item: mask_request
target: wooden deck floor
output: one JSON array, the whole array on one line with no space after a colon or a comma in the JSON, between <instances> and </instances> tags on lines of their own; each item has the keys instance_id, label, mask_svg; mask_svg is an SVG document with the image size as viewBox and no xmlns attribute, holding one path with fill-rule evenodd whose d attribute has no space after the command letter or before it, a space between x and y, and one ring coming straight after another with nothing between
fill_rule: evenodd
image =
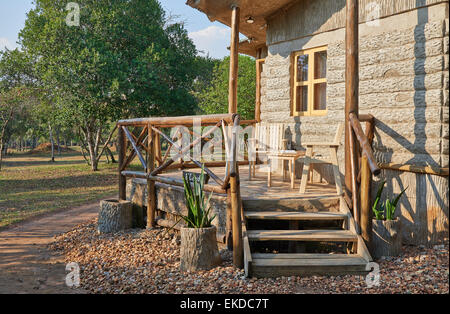
<instances>
[{"instance_id":1,"label":"wooden deck floor","mask_svg":"<svg viewBox=\"0 0 450 314\"><path fill-rule=\"evenodd\" d=\"M283 181L282 175L272 174L272 187L267 187L267 172L257 172L250 182L248 176L248 166L240 166L239 168L241 185L241 195L243 200L284 199L303 199L320 198L337 197L335 185L324 184L316 183L307 185L307 189L305 194L299 194L300 183L300 179L296 179L294 189L291 188L289 180ZM224 179L225 170L223 167L209 168L219 177ZM182 177L182 171L172 171L161 175L181 179ZM196 172L200 172L200 169L186 169L186 171ZM216 184L211 178L208 183L211 184Z\"/></svg>"}]
</instances>

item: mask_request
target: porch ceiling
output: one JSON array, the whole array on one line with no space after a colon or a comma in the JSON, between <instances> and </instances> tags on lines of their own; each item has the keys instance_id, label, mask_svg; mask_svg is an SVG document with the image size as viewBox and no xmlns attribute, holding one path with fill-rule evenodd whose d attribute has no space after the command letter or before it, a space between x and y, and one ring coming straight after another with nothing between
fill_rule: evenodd
<instances>
[{"instance_id":1,"label":"porch ceiling","mask_svg":"<svg viewBox=\"0 0 450 314\"><path fill-rule=\"evenodd\" d=\"M256 49L265 46L266 42L266 34L267 20L277 12L282 9L286 10L294 3L298 0L187 0L186 4L206 14L211 21L218 21L228 26L231 26L231 6L234 4L240 8L240 33L246 36L251 40L240 42L239 52L256 57ZM251 24L246 22L248 17L252 17L255 22Z\"/></svg>"}]
</instances>

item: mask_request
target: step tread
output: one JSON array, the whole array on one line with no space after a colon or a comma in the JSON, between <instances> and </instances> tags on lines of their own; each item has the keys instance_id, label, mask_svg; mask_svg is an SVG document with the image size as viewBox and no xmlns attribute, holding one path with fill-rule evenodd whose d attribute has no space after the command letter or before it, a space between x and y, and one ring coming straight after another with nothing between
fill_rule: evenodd
<instances>
[{"instance_id":1,"label":"step tread","mask_svg":"<svg viewBox=\"0 0 450 314\"><path fill-rule=\"evenodd\" d=\"M322 253L252 253L252 259L347 259L356 257L363 258L357 254L344 254Z\"/></svg>"},{"instance_id":2,"label":"step tread","mask_svg":"<svg viewBox=\"0 0 450 314\"><path fill-rule=\"evenodd\" d=\"M249 219L284 220L341 220L347 218L347 214L328 212L290 212L268 211L249 211L244 213L245 217Z\"/></svg>"},{"instance_id":3,"label":"step tread","mask_svg":"<svg viewBox=\"0 0 450 314\"><path fill-rule=\"evenodd\" d=\"M249 240L259 241L274 240L302 241L319 241L342 242L357 242L357 235L350 231L346 230L248 230L247 232Z\"/></svg>"},{"instance_id":4,"label":"step tread","mask_svg":"<svg viewBox=\"0 0 450 314\"><path fill-rule=\"evenodd\" d=\"M308 266L312 267L316 266L320 267L327 266L325 267L344 266L365 266L368 262L363 258L354 254L354 256L350 256L333 258L329 257L311 258L312 257L304 258L253 258L252 262L252 266L259 267L288 267L286 266L299 267Z\"/></svg>"}]
</instances>

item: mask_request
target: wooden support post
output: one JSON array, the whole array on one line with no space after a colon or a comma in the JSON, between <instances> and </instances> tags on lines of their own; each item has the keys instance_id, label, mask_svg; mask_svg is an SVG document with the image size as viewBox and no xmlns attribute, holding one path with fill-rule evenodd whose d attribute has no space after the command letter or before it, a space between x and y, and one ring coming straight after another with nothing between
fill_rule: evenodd
<instances>
[{"instance_id":1,"label":"wooden support post","mask_svg":"<svg viewBox=\"0 0 450 314\"><path fill-rule=\"evenodd\" d=\"M155 226L156 204L156 194L155 181L147 179L147 228L152 228ZM148 146L149 154L147 160L147 174L149 174L154 170L155 166L155 137L156 139L155 133L149 123L148 128L148 141L147 148Z\"/></svg>"},{"instance_id":2,"label":"wooden support post","mask_svg":"<svg viewBox=\"0 0 450 314\"><path fill-rule=\"evenodd\" d=\"M240 8L235 5L232 6L231 29L230 59L229 84L229 94L228 99L229 105L229 109L228 111L230 114L237 113L237 92L238 70L238 64L239 30Z\"/></svg>"},{"instance_id":3,"label":"wooden support post","mask_svg":"<svg viewBox=\"0 0 450 314\"><path fill-rule=\"evenodd\" d=\"M156 149L155 151L157 159L157 163L158 167L161 166L162 162L161 144L160 136L159 134L155 134L155 141Z\"/></svg>"},{"instance_id":4,"label":"wooden support post","mask_svg":"<svg viewBox=\"0 0 450 314\"><path fill-rule=\"evenodd\" d=\"M118 157L119 187L119 200L126 200L126 178L125 176L121 174L122 167L125 161L126 157L126 140L125 135L123 129L119 126L118 133L118 146L119 151Z\"/></svg>"},{"instance_id":5,"label":"wooden support post","mask_svg":"<svg viewBox=\"0 0 450 314\"><path fill-rule=\"evenodd\" d=\"M370 170L368 161L366 156L362 156L361 165L361 175L360 196L361 202L360 200L361 212L360 210L361 218L360 216L361 221L360 225L361 229L361 235L370 251L372 224L370 201L371 203L370 194L371 179L372 175Z\"/></svg>"},{"instance_id":6,"label":"wooden support post","mask_svg":"<svg viewBox=\"0 0 450 314\"><path fill-rule=\"evenodd\" d=\"M354 112L356 116L358 116L359 106L358 108L359 85L359 56L358 39L359 35L358 26L358 0L346 0L346 64L345 79L346 83L345 100L345 174L345 195L352 195L352 177L351 158L352 154L356 158L358 150L358 146L354 137L353 138L353 152L350 151L350 145L349 141L351 140L350 133L352 130L348 127L349 123L349 114ZM352 204L347 205L352 206Z\"/></svg>"},{"instance_id":7,"label":"wooden support post","mask_svg":"<svg viewBox=\"0 0 450 314\"><path fill-rule=\"evenodd\" d=\"M235 267L239 268L243 268L243 252L242 231L240 207L240 203L238 189L238 176L233 176L230 178L231 200L232 222L232 230L233 252L233 263Z\"/></svg>"}]
</instances>

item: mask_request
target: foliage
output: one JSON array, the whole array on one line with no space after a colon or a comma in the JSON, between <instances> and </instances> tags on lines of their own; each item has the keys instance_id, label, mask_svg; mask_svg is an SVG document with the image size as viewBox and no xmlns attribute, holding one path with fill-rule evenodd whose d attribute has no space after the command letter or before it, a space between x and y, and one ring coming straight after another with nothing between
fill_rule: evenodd
<instances>
[{"instance_id":1,"label":"foliage","mask_svg":"<svg viewBox=\"0 0 450 314\"><path fill-rule=\"evenodd\" d=\"M214 67L213 78L210 86L206 86L198 93L199 107L203 114L228 113L229 66L230 58L226 56L221 62ZM247 56L239 55L238 88L238 112L244 120L254 119L255 98L256 82L255 84L256 70L255 60L252 58Z\"/></svg>"},{"instance_id":2,"label":"foliage","mask_svg":"<svg viewBox=\"0 0 450 314\"><path fill-rule=\"evenodd\" d=\"M399 201L402 195L404 194L408 187L406 188L392 201L390 199L386 199L384 203L379 204L381 199L381 196L386 182L384 179L379 185L376 198L372 207L376 220L394 220L395 212Z\"/></svg>"},{"instance_id":3,"label":"foliage","mask_svg":"<svg viewBox=\"0 0 450 314\"><path fill-rule=\"evenodd\" d=\"M214 219L216 215L215 215L210 218L209 216L211 208L210 205L210 200L213 193L210 193L209 198L206 199L205 193L203 189L204 185L204 168L203 166L199 180L195 179L194 178L192 186L186 179L183 175L184 190L187 208L188 208L188 216L182 216L182 218L186 223L188 228L206 228L211 227L211 223Z\"/></svg>"},{"instance_id":4,"label":"foliage","mask_svg":"<svg viewBox=\"0 0 450 314\"><path fill-rule=\"evenodd\" d=\"M60 0L36 0L36 8L28 13L25 25L19 36L22 49L34 59L40 87L45 91L46 103L51 104L49 110L55 114L56 120L67 122L80 127L84 142L88 149L93 170L98 162L99 138L108 122L124 118L148 116L167 116L193 114L195 107L195 99L191 92L196 73L195 62L196 48L182 25L178 23L168 23L163 10L157 0L80 0L76 2L80 5L80 26L68 26L65 21L68 13L65 9L67 2Z\"/></svg>"}]
</instances>

